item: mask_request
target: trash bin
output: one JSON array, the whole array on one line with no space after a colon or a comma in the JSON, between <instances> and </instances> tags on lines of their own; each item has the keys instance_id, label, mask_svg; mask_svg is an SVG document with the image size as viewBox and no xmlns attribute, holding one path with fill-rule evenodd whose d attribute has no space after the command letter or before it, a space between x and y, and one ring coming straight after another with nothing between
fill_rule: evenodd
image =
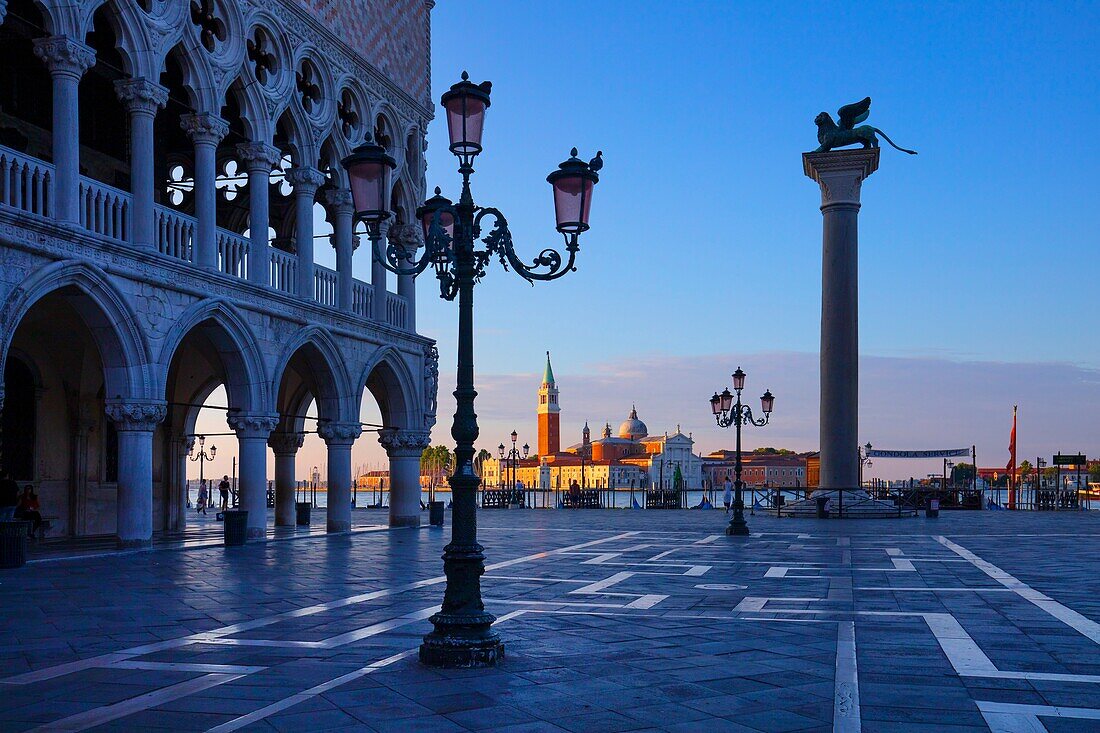
<instances>
[{"instance_id":1,"label":"trash bin","mask_svg":"<svg viewBox=\"0 0 1100 733\"><path fill-rule=\"evenodd\" d=\"M309 526L311 522L311 502L296 502L296 526Z\"/></svg>"},{"instance_id":2,"label":"trash bin","mask_svg":"<svg viewBox=\"0 0 1100 733\"><path fill-rule=\"evenodd\" d=\"M247 538L247 522L248 512L241 510L228 510L224 512L224 546L236 546L245 545Z\"/></svg>"},{"instance_id":3,"label":"trash bin","mask_svg":"<svg viewBox=\"0 0 1100 733\"><path fill-rule=\"evenodd\" d=\"M26 559L26 549L29 529L32 523L27 521L15 520L0 522L0 568L18 568L24 566Z\"/></svg>"},{"instance_id":4,"label":"trash bin","mask_svg":"<svg viewBox=\"0 0 1100 733\"><path fill-rule=\"evenodd\" d=\"M939 499L931 498L929 501L926 511L926 517L931 518L935 518L939 516Z\"/></svg>"},{"instance_id":5,"label":"trash bin","mask_svg":"<svg viewBox=\"0 0 1100 733\"><path fill-rule=\"evenodd\" d=\"M826 496L816 497L817 513L817 518L828 518L829 514L828 506L829 498Z\"/></svg>"},{"instance_id":6,"label":"trash bin","mask_svg":"<svg viewBox=\"0 0 1100 733\"><path fill-rule=\"evenodd\" d=\"M428 501L429 519L429 525L436 526L442 527L444 524L444 518L445 504L441 501Z\"/></svg>"}]
</instances>

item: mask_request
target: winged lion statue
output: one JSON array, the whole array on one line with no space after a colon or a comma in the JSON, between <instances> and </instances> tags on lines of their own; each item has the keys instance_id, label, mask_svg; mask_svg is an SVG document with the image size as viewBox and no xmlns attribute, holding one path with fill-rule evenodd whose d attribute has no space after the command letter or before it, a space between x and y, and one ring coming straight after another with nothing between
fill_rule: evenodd
<instances>
[{"instance_id":1,"label":"winged lion statue","mask_svg":"<svg viewBox=\"0 0 1100 733\"><path fill-rule=\"evenodd\" d=\"M871 101L871 97L866 97L861 101L843 106L838 111L838 125L827 112L822 112L814 119L818 129L817 135L820 146L813 152L826 152L836 148L860 143L864 148L880 147L875 133L881 136L892 146L902 152L915 155L916 151L902 148L895 144L882 130L869 125L855 126L868 118Z\"/></svg>"}]
</instances>

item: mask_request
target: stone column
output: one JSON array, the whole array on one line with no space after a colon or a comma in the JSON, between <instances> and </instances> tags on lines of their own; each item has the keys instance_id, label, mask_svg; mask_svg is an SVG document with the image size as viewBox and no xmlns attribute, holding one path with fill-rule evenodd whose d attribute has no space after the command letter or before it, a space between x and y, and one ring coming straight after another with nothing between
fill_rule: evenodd
<instances>
[{"instance_id":1,"label":"stone column","mask_svg":"<svg viewBox=\"0 0 1100 733\"><path fill-rule=\"evenodd\" d=\"M144 78L119 80L115 82L116 92L130 114L130 156L131 182L130 241L138 247L156 248L155 235L154 196L156 187L154 169L154 120L159 109L165 106L168 96L167 88Z\"/></svg>"},{"instance_id":2,"label":"stone column","mask_svg":"<svg viewBox=\"0 0 1100 733\"><path fill-rule=\"evenodd\" d=\"M390 480L391 486L389 523L393 528L406 526L419 527L421 518L421 510L420 459L423 452L430 444L430 433L426 431L387 429L380 432L379 441L386 451L390 460Z\"/></svg>"},{"instance_id":3,"label":"stone column","mask_svg":"<svg viewBox=\"0 0 1100 733\"><path fill-rule=\"evenodd\" d=\"M269 223L270 185L270 176L272 171L278 164L282 155L279 149L265 143L251 142L237 145L238 154L248 173L249 203L249 222L250 240L248 262L248 280L261 285L270 285Z\"/></svg>"},{"instance_id":4,"label":"stone column","mask_svg":"<svg viewBox=\"0 0 1100 733\"><path fill-rule=\"evenodd\" d=\"M336 253L338 283L337 304L341 311L351 312L353 305L352 285L353 281L352 264L352 256L357 244L357 238L353 235L354 227L353 218L354 206L350 190L329 190L326 195L326 200L335 217L334 231L331 240Z\"/></svg>"},{"instance_id":5,"label":"stone column","mask_svg":"<svg viewBox=\"0 0 1100 733\"><path fill-rule=\"evenodd\" d=\"M859 487L858 424L858 237L857 228L861 183L878 168L879 148L803 154L804 173L819 183L822 197L823 232L821 338L820 363L820 489L855 489Z\"/></svg>"},{"instance_id":6,"label":"stone column","mask_svg":"<svg viewBox=\"0 0 1100 733\"><path fill-rule=\"evenodd\" d=\"M174 530L183 530L186 524L187 482L187 469L188 457L194 445L194 436L178 436L169 441L170 457L170 465L167 469L169 490L168 519L168 528Z\"/></svg>"},{"instance_id":7,"label":"stone column","mask_svg":"<svg viewBox=\"0 0 1100 733\"><path fill-rule=\"evenodd\" d=\"M417 251L423 244L423 238L421 226L417 224L402 224L391 226L388 234L389 240L396 246L409 252L411 256L415 257ZM415 331L415 277L410 275L399 275L397 280L398 288L398 294L406 300L406 313L404 328L409 331Z\"/></svg>"},{"instance_id":8,"label":"stone column","mask_svg":"<svg viewBox=\"0 0 1100 733\"><path fill-rule=\"evenodd\" d=\"M293 432L273 432L268 440L268 444L273 450L275 457L275 526L296 526L296 481L295 476L296 454L304 442L304 435Z\"/></svg>"},{"instance_id":9,"label":"stone column","mask_svg":"<svg viewBox=\"0 0 1100 733\"><path fill-rule=\"evenodd\" d=\"M181 116L181 126L193 142L195 150L194 183L195 214L197 225L193 243L193 264L212 269L218 269L216 205L217 201L216 178L216 153L218 145L230 129L225 121L211 113L201 113Z\"/></svg>"},{"instance_id":10,"label":"stone column","mask_svg":"<svg viewBox=\"0 0 1100 733\"><path fill-rule=\"evenodd\" d=\"M52 79L53 106L52 127L52 144L54 168L52 206L56 220L75 224L79 223L80 148L79 135L79 106L78 87L81 77L95 62L95 51L83 43L61 36L34 40L34 52L46 64Z\"/></svg>"},{"instance_id":11,"label":"stone column","mask_svg":"<svg viewBox=\"0 0 1100 733\"><path fill-rule=\"evenodd\" d=\"M278 425L278 415L259 413L237 413L229 412L227 419L230 428L236 432L239 443L239 461L240 465L239 486L240 508L248 512L247 535L248 539L266 539L267 514L266 501L267 480L266 473L267 443L272 432Z\"/></svg>"},{"instance_id":12,"label":"stone column","mask_svg":"<svg viewBox=\"0 0 1100 733\"><path fill-rule=\"evenodd\" d=\"M363 430L359 423L343 423L323 422L318 425L318 435L327 443L328 450L327 501L327 532L343 532L351 529L351 503L352 481L351 450L352 446Z\"/></svg>"},{"instance_id":13,"label":"stone column","mask_svg":"<svg viewBox=\"0 0 1100 733\"><path fill-rule=\"evenodd\" d=\"M118 474L116 509L117 513L116 532L119 548L142 547L151 545L153 517L152 474L153 459L152 452L154 430L167 414L166 402L149 400L109 401L104 410L114 424L118 434Z\"/></svg>"},{"instance_id":14,"label":"stone column","mask_svg":"<svg viewBox=\"0 0 1100 733\"><path fill-rule=\"evenodd\" d=\"M297 274L298 295L302 298L309 300L315 299L314 266L314 241L313 210L317 189L327 180L321 172L311 167L300 166L287 171L286 179L293 187L296 214L295 218L296 230L295 243L298 261Z\"/></svg>"},{"instance_id":15,"label":"stone column","mask_svg":"<svg viewBox=\"0 0 1100 733\"><path fill-rule=\"evenodd\" d=\"M387 320L387 299L386 276L387 271L379 259L379 248L383 249L387 240L389 223L383 221L380 225L380 238L377 246L371 241L372 251L371 255L372 267L372 309L371 318L384 324Z\"/></svg>"}]
</instances>

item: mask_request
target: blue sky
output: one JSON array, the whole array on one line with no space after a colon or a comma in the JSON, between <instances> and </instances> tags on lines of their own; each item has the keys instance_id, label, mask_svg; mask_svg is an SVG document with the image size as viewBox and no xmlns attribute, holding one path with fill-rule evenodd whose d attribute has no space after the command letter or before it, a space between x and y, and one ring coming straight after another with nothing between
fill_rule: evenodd
<instances>
[{"instance_id":1,"label":"blue sky","mask_svg":"<svg viewBox=\"0 0 1100 733\"><path fill-rule=\"evenodd\" d=\"M591 231L583 236L577 273L534 288L497 266L477 289L475 320L483 444L494 447L514 426L534 442L534 396L545 350L551 350L562 387L564 443L584 422L617 424L635 400L653 432L693 427L702 450L723 446L730 437L709 426L705 400L740 362L753 363L749 391L770 387L779 397L774 425L757 442L816 448L816 374L812 366L819 340L821 219L817 186L803 175L800 154L817 146L813 116L871 95L870 120L917 157L884 148L880 169L864 186L860 221L861 353L874 364L864 364L860 437L887 448L930 448L977 442L981 464L1004 465L1012 402L1021 402L1021 455L1068 448L1100 453L1100 339L1096 339L1100 230L1096 164L1100 154L1100 76L1094 46L1100 3L1007 3L459 2L443 0L433 9L433 96L436 100L463 70L495 84L473 190L478 203L503 209L525 259L558 242L547 175L575 144L586 158L602 148L606 162L594 199ZM418 328L439 341L442 356L438 440L450 442L456 312L427 278L418 285ZM429 127L428 184L455 198L458 182L441 115ZM887 464L881 475L920 475L919 469ZM357 277L370 279L367 257L357 257ZM382 459L374 445L361 448L362 460ZM939 413L913 417L932 404Z\"/></svg>"}]
</instances>

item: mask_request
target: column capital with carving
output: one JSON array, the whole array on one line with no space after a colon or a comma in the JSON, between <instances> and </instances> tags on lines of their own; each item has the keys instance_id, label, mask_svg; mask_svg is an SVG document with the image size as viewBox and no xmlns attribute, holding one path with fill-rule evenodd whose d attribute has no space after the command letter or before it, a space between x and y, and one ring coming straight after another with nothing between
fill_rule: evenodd
<instances>
[{"instance_id":1,"label":"column capital with carving","mask_svg":"<svg viewBox=\"0 0 1100 733\"><path fill-rule=\"evenodd\" d=\"M348 189L331 189L325 192L324 198L330 209L337 215L355 215L354 203L351 191Z\"/></svg>"},{"instance_id":2,"label":"column capital with carving","mask_svg":"<svg viewBox=\"0 0 1100 733\"><path fill-rule=\"evenodd\" d=\"M304 443L304 435L296 432L272 432L268 439L268 444L276 456L294 456Z\"/></svg>"},{"instance_id":3,"label":"column capital with carving","mask_svg":"<svg viewBox=\"0 0 1100 733\"><path fill-rule=\"evenodd\" d=\"M157 111L165 106L168 98L168 89L160 84L144 78L115 80L114 84L116 93L123 104L130 113L143 113L151 115L155 115Z\"/></svg>"},{"instance_id":4,"label":"column capital with carving","mask_svg":"<svg viewBox=\"0 0 1100 733\"><path fill-rule=\"evenodd\" d=\"M822 198L821 209L832 206L852 206L859 208L860 202L861 182L878 169L880 148L841 150L819 153L803 153L804 174L820 184Z\"/></svg>"},{"instance_id":5,"label":"column capital with carving","mask_svg":"<svg viewBox=\"0 0 1100 733\"><path fill-rule=\"evenodd\" d=\"M33 51L44 63L52 75L66 75L79 80L88 69L94 65L96 56L94 49L76 40L63 36L46 37L34 40Z\"/></svg>"},{"instance_id":6,"label":"column capital with carving","mask_svg":"<svg viewBox=\"0 0 1100 733\"><path fill-rule=\"evenodd\" d=\"M230 411L227 416L227 422L229 426L237 435L238 439L253 439L260 438L266 440L279 424L279 415L269 413L243 413Z\"/></svg>"},{"instance_id":7,"label":"column capital with carving","mask_svg":"<svg viewBox=\"0 0 1100 733\"><path fill-rule=\"evenodd\" d=\"M282 151L277 147L261 142L248 142L236 145L237 152L245 168L250 172L254 170L270 172L277 166L283 155Z\"/></svg>"},{"instance_id":8,"label":"column capital with carving","mask_svg":"<svg viewBox=\"0 0 1100 733\"><path fill-rule=\"evenodd\" d=\"M286 181L292 185L294 194L310 196L315 195L317 190L327 179L323 173L315 168L307 166L297 166L286 171Z\"/></svg>"},{"instance_id":9,"label":"column capital with carving","mask_svg":"<svg viewBox=\"0 0 1100 733\"><path fill-rule=\"evenodd\" d=\"M229 126L225 121L216 115L208 113L185 114L180 117L180 126L195 144L203 144L216 145L228 134Z\"/></svg>"},{"instance_id":10,"label":"column capital with carving","mask_svg":"<svg viewBox=\"0 0 1100 733\"><path fill-rule=\"evenodd\" d=\"M167 413L167 405L165 401L149 400L113 400L107 402L105 406L106 415L115 425L117 431L153 431L159 423L163 421Z\"/></svg>"},{"instance_id":11,"label":"column capital with carving","mask_svg":"<svg viewBox=\"0 0 1100 733\"><path fill-rule=\"evenodd\" d=\"M419 457L430 444L430 431L408 430L389 428L380 431L378 440L390 457Z\"/></svg>"},{"instance_id":12,"label":"column capital with carving","mask_svg":"<svg viewBox=\"0 0 1100 733\"><path fill-rule=\"evenodd\" d=\"M194 447L195 441L195 437L192 435L185 435L181 436L178 436L175 440L181 454L184 455L190 455Z\"/></svg>"},{"instance_id":13,"label":"column capital with carving","mask_svg":"<svg viewBox=\"0 0 1100 733\"><path fill-rule=\"evenodd\" d=\"M363 433L360 423L319 422L317 433L329 446L350 445Z\"/></svg>"}]
</instances>

